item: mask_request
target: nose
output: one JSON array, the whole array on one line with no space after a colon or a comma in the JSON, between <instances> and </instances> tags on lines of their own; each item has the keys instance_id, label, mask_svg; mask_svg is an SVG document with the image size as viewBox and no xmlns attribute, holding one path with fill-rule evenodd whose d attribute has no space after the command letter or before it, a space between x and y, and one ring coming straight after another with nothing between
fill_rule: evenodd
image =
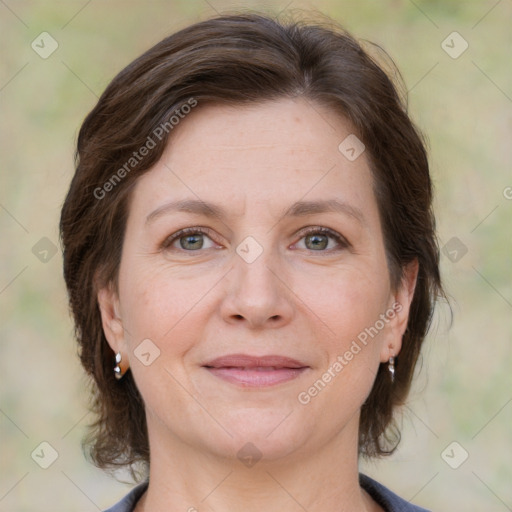
<instances>
[{"instance_id":1,"label":"nose","mask_svg":"<svg viewBox=\"0 0 512 512\"><path fill-rule=\"evenodd\" d=\"M231 324L244 324L251 329L277 328L286 325L292 319L295 309L293 305L293 295L285 275L272 258L264 251L256 260L249 263L237 254L234 255L233 270L226 276L228 280L224 297L221 307L221 314L224 320Z\"/></svg>"}]
</instances>

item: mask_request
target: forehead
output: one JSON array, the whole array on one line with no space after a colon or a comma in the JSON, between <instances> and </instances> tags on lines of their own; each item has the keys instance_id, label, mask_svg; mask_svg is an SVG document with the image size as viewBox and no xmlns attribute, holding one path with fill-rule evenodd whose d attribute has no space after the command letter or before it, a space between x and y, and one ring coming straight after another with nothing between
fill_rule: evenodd
<instances>
[{"instance_id":1,"label":"forehead","mask_svg":"<svg viewBox=\"0 0 512 512\"><path fill-rule=\"evenodd\" d=\"M236 151L252 156L260 162L265 161L265 153L271 150L274 155L281 149L281 154L292 156L297 155L299 161L307 155L314 157L317 164L332 161L333 154L338 155L338 145L352 130L348 121L326 108L303 98L283 99L247 105L208 105L197 108L186 117L171 138L168 147L167 154L171 160L179 160L179 154L188 153L188 157L201 157L201 152L206 151L216 153L216 158L229 160Z\"/></svg>"},{"instance_id":2,"label":"forehead","mask_svg":"<svg viewBox=\"0 0 512 512\"><path fill-rule=\"evenodd\" d=\"M160 202L175 199L194 199L222 203L233 210L233 215L242 216L253 205L265 208L275 216L286 206L300 200L338 199L366 209L375 207L371 173L364 153L354 160L348 159L338 146L348 137L354 137L351 126L346 119L322 106L302 98L277 100L243 106L223 105L199 105L174 128L168 145L159 162L138 181L132 203L133 208L147 210Z\"/></svg>"}]
</instances>

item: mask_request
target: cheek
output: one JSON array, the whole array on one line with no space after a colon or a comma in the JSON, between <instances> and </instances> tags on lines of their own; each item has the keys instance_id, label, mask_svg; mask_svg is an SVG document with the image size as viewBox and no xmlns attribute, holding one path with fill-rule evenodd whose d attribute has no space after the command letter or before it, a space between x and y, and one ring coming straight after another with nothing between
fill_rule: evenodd
<instances>
[{"instance_id":1,"label":"cheek","mask_svg":"<svg viewBox=\"0 0 512 512\"><path fill-rule=\"evenodd\" d=\"M317 322L321 322L324 327L323 331L330 334L327 341L332 349L341 350L361 333L375 324L381 314L385 313L389 297L389 281L385 269L374 269L369 266L356 268L348 267L327 273L324 268L311 272L307 275L298 275L295 283L294 290L310 311L312 316L317 318Z\"/></svg>"},{"instance_id":2,"label":"cheek","mask_svg":"<svg viewBox=\"0 0 512 512\"><path fill-rule=\"evenodd\" d=\"M186 341L183 337L175 334L186 326L193 331L195 326L186 320L197 314L206 298L208 290L214 285L215 279L211 275L205 279L179 277L178 273L162 266L145 266L138 268L133 265L129 274L124 275L122 295L121 301L123 306L123 322L132 346L145 338L150 338L158 345L163 345L164 341L173 340L172 346L174 350L179 350L181 341Z\"/></svg>"},{"instance_id":3,"label":"cheek","mask_svg":"<svg viewBox=\"0 0 512 512\"><path fill-rule=\"evenodd\" d=\"M381 326L380 316L386 312L388 294L389 290L386 286L386 279L375 279L368 273L339 273L335 279L326 280L321 288L317 288L307 296L307 304L318 318L316 322L319 327L323 326L322 335L317 337L316 344L325 352L327 361L318 369L299 398L301 404L307 402L312 404L313 416L324 415L335 430L360 408L370 392L379 366L382 341L386 335L387 324Z\"/></svg>"}]
</instances>

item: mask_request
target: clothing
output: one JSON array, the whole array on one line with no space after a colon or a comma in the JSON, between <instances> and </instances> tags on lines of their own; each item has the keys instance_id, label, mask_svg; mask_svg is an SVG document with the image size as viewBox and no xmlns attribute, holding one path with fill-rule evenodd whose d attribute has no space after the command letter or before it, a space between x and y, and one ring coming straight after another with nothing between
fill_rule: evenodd
<instances>
[{"instance_id":1,"label":"clothing","mask_svg":"<svg viewBox=\"0 0 512 512\"><path fill-rule=\"evenodd\" d=\"M361 487L387 512L429 512L428 510L412 504L404 499L400 497L378 482L365 475L360 474L359 477Z\"/></svg>"},{"instance_id":2,"label":"clothing","mask_svg":"<svg viewBox=\"0 0 512 512\"><path fill-rule=\"evenodd\" d=\"M387 512L430 512L425 509L414 505L398 496L381 484L372 479L366 475L360 474L360 486ZM104 512L132 512L138 500L146 490L148 486L148 481L145 481L134 488L119 502L115 505Z\"/></svg>"}]
</instances>

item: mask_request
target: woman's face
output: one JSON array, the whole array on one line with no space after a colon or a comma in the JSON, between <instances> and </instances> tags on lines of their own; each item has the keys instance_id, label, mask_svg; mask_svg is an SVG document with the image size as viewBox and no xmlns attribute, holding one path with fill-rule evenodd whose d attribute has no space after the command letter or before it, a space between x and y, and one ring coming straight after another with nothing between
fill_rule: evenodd
<instances>
[{"instance_id":1,"label":"woman's face","mask_svg":"<svg viewBox=\"0 0 512 512\"><path fill-rule=\"evenodd\" d=\"M346 121L322 107L303 100L284 99L251 106L199 106L174 128L171 142L158 164L137 181L130 206L119 274L119 296L105 289L99 293L106 336L114 351L120 351L130 367L145 403L150 441L161 446L186 446L231 458L252 450L269 460L316 451L357 436L359 410L370 391L380 364L399 352L415 279L415 271L409 272L405 287L392 291L380 223L367 157Z\"/></svg>"}]
</instances>

